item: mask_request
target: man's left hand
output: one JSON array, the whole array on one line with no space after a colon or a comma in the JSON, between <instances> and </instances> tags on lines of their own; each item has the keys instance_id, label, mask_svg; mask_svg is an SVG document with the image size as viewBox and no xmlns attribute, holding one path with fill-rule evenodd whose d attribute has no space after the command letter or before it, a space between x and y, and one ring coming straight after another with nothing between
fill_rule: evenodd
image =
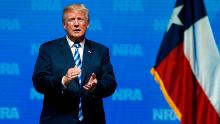
<instances>
[{"instance_id":1,"label":"man's left hand","mask_svg":"<svg viewBox=\"0 0 220 124\"><path fill-rule=\"evenodd\" d=\"M91 73L93 74L91 75L89 80L88 83L83 86L84 89L88 91L90 91L94 89L96 87L97 83L97 79L95 73Z\"/></svg>"}]
</instances>

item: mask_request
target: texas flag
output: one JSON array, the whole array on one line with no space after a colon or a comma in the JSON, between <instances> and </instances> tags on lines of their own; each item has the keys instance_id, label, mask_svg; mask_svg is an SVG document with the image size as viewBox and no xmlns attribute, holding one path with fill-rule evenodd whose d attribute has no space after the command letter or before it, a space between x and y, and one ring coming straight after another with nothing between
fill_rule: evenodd
<instances>
[{"instance_id":1,"label":"texas flag","mask_svg":"<svg viewBox=\"0 0 220 124\"><path fill-rule=\"evenodd\" d=\"M155 65L151 71L157 82L159 82L161 89L166 99L171 107L175 112L182 124L220 124L220 58L218 49L215 42L207 14L204 5L203 0L177 0L169 23L158 54Z\"/></svg>"}]
</instances>

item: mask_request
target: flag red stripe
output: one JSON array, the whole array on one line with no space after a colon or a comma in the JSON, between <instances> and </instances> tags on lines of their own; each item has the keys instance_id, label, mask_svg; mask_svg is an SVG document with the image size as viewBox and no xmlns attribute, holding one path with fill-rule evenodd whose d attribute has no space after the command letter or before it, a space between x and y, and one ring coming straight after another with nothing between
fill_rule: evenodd
<instances>
[{"instance_id":1,"label":"flag red stripe","mask_svg":"<svg viewBox=\"0 0 220 124\"><path fill-rule=\"evenodd\" d=\"M195 77L192 71L187 59L184 54L183 49L183 42L180 44L170 52L168 56L157 66L156 70L160 77L166 90L166 91L173 101L180 112L182 116L181 119L181 123L184 124L220 124L220 118L218 114L205 94L199 83Z\"/></svg>"}]
</instances>

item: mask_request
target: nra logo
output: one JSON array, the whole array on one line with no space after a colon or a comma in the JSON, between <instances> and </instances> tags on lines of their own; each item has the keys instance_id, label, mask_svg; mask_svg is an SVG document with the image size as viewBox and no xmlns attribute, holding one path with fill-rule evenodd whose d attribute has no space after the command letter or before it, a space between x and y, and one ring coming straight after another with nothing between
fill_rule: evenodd
<instances>
[{"instance_id":1,"label":"nra logo","mask_svg":"<svg viewBox=\"0 0 220 124\"><path fill-rule=\"evenodd\" d=\"M143 54L142 45L140 44L113 44L113 56L125 56L123 57L130 56L142 56Z\"/></svg>"},{"instance_id":2,"label":"nra logo","mask_svg":"<svg viewBox=\"0 0 220 124\"><path fill-rule=\"evenodd\" d=\"M0 75L20 75L20 69L18 64L16 63L11 63L1 62L0 65Z\"/></svg>"},{"instance_id":3,"label":"nra logo","mask_svg":"<svg viewBox=\"0 0 220 124\"><path fill-rule=\"evenodd\" d=\"M153 109L153 115L152 113L153 117L153 120L156 121L176 121L177 119L176 115L172 109Z\"/></svg>"},{"instance_id":4,"label":"nra logo","mask_svg":"<svg viewBox=\"0 0 220 124\"><path fill-rule=\"evenodd\" d=\"M11 119L9 120L15 119L19 119L20 118L18 110L16 107L0 107L0 119Z\"/></svg>"},{"instance_id":5,"label":"nra logo","mask_svg":"<svg viewBox=\"0 0 220 124\"><path fill-rule=\"evenodd\" d=\"M30 91L30 99L33 100L43 100L43 95L39 93L33 88L31 88Z\"/></svg>"},{"instance_id":6,"label":"nra logo","mask_svg":"<svg viewBox=\"0 0 220 124\"><path fill-rule=\"evenodd\" d=\"M61 9L61 7L60 0L32 0L32 10L43 11L60 11Z\"/></svg>"},{"instance_id":7,"label":"nra logo","mask_svg":"<svg viewBox=\"0 0 220 124\"><path fill-rule=\"evenodd\" d=\"M144 11L143 2L142 0L114 0L113 6L113 10L118 11Z\"/></svg>"},{"instance_id":8,"label":"nra logo","mask_svg":"<svg viewBox=\"0 0 220 124\"><path fill-rule=\"evenodd\" d=\"M113 95L112 98L113 101L142 101L143 99L143 97L140 89L134 89L127 88L123 89L117 89Z\"/></svg>"},{"instance_id":9,"label":"nra logo","mask_svg":"<svg viewBox=\"0 0 220 124\"><path fill-rule=\"evenodd\" d=\"M20 23L18 19L0 19L0 30L10 30L8 31L15 30L20 30L20 26L21 28Z\"/></svg>"}]
</instances>

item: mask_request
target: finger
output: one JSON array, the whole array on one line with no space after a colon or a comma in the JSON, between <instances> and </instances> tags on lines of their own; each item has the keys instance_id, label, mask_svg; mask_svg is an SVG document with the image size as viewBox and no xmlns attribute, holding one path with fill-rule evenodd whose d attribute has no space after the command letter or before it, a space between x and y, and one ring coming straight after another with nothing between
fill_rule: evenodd
<instances>
[{"instance_id":1,"label":"finger","mask_svg":"<svg viewBox=\"0 0 220 124\"><path fill-rule=\"evenodd\" d=\"M86 86L89 88L93 85L90 83L85 85Z\"/></svg>"},{"instance_id":2,"label":"finger","mask_svg":"<svg viewBox=\"0 0 220 124\"><path fill-rule=\"evenodd\" d=\"M93 79L96 78L96 74L94 73L93 72L91 76Z\"/></svg>"},{"instance_id":3,"label":"finger","mask_svg":"<svg viewBox=\"0 0 220 124\"><path fill-rule=\"evenodd\" d=\"M72 72L74 72L74 69L76 68L70 68L69 70Z\"/></svg>"},{"instance_id":4,"label":"finger","mask_svg":"<svg viewBox=\"0 0 220 124\"><path fill-rule=\"evenodd\" d=\"M81 73L78 72L74 72L70 74L73 76L77 76Z\"/></svg>"},{"instance_id":5,"label":"finger","mask_svg":"<svg viewBox=\"0 0 220 124\"><path fill-rule=\"evenodd\" d=\"M82 87L86 90L90 90L89 89L87 86L84 86Z\"/></svg>"},{"instance_id":6,"label":"finger","mask_svg":"<svg viewBox=\"0 0 220 124\"><path fill-rule=\"evenodd\" d=\"M92 88L92 83L88 83L88 84L85 85L90 89Z\"/></svg>"},{"instance_id":7,"label":"finger","mask_svg":"<svg viewBox=\"0 0 220 124\"><path fill-rule=\"evenodd\" d=\"M71 79L74 79L78 76L73 75L72 77L71 75Z\"/></svg>"},{"instance_id":8,"label":"finger","mask_svg":"<svg viewBox=\"0 0 220 124\"><path fill-rule=\"evenodd\" d=\"M81 69L77 66L75 65L73 69L81 72Z\"/></svg>"},{"instance_id":9,"label":"finger","mask_svg":"<svg viewBox=\"0 0 220 124\"><path fill-rule=\"evenodd\" d=\"M95 88L97 86L91 85L90 87L86 87L90 90L91 90Z\"/></svg>"},{"instance_id":10,"label":"finger","mask_svg":"<svg viewBox=\"0 0 220 124\"><path fill-rule=\"evenodd\" d=\"M93 82L91 81L96 78L96 77L95 73L91 73L93 74L90 76L89 82Z\"/></svg>"},{"instance_id":11,"label":"finger","mask_svg":"<svg viewBox=\"0 0 220 124\"><path fill-rule=\"evenodd\" d=\"M93 78L92 79L92 75L89 79L88 83L92 82Z\"/></svg>"},{"instance_id":12,"label":"finger","mask_svg":"<svg viewBox=\"0 0 220 124\"><path fill-rule=\"evenodd\" d=\"M92 87L96 86L98 84L94 82L93 84L92 82Z\"/></svg>"}]
</instances>

